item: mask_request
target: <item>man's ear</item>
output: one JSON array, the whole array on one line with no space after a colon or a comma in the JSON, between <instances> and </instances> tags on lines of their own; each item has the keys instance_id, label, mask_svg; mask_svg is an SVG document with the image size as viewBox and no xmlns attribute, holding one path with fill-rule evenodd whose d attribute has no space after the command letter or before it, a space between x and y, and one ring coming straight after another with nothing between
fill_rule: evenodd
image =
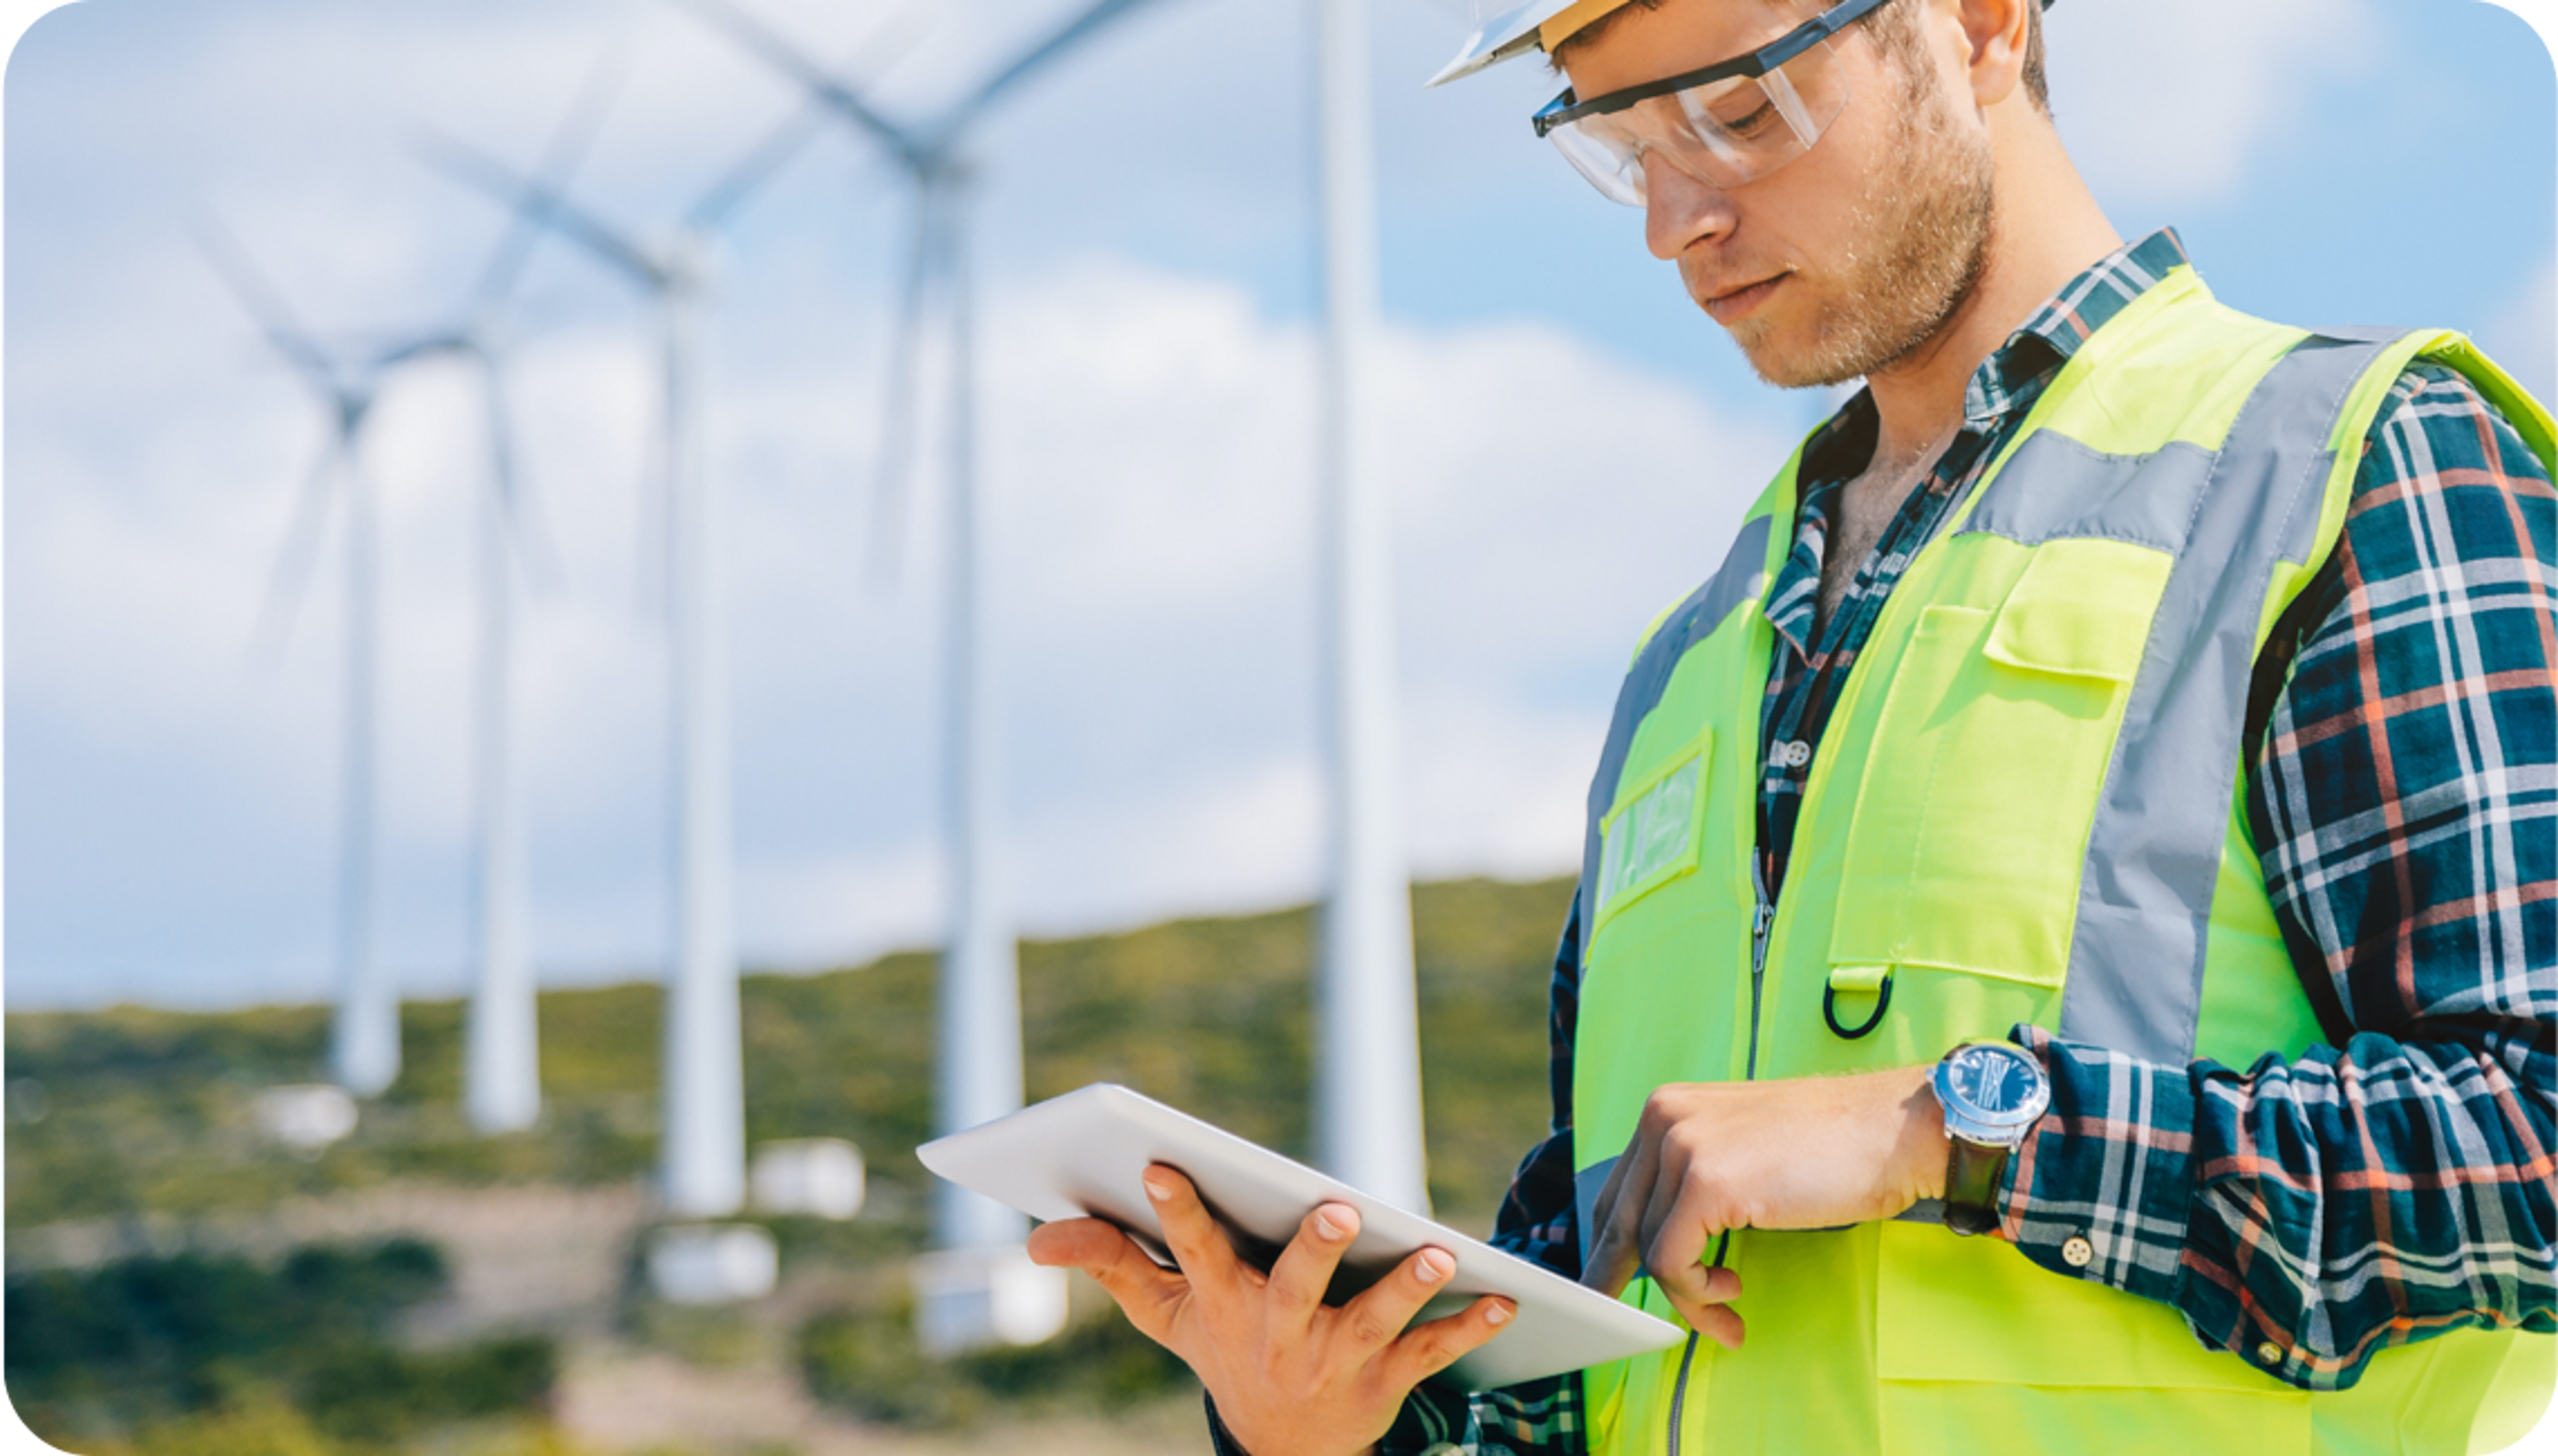
<instances>
[{"instance_id":1,"label":"man's ear","mask_svg":"<svg viewBox=\"0 0 2558 1456\"><path fill-rule=\"evenodd\" d=\"M2016 94L2022 84L2037 0L1956 0L1967 47L1966 66L1976 105L1986 109Z\"/></svg>"}]
</instances>

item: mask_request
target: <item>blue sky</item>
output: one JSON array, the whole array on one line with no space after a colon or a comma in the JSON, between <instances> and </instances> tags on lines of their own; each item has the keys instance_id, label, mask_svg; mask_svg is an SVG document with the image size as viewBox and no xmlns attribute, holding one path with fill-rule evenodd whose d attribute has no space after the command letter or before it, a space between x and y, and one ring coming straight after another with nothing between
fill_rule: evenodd
<instances>
[{"instance_id":1,"label":"blue sky","mask_svg":"<svg viewBox=\"0 0 2558 1456\"><path fill-rule=\"evenodd\" d=\"M6 998L12 1007L309 998L325 992L335 804L336 600L314 593L279 663L250 655L259 598L321 424L192 245L199 220L217 213L323 332L404 331L434 322L464 297L501 219L408 154L421 123L526 160L599 53L627 45L633 70L577 191L634 229L661 224L794 103L785 89L673 8L632 0L85 0L39 23L11 58L6 86ZM1270 0L1163 0L1007 104L978 134L987 436L1015 883L1026 930L1051 933L1302 899L1318 884L1312 581L1309 43L1304 7ZM1375 0L1389 475L1394 489L1409 829L1420 873L1559 873L1576 853L1576 806L1632 634L1716 562L1736 513L1810 415L1807 399L1765 391L1640 244L1639 218L1591 193L1524 126L1554 82L1528 65L1421 91L1472 22L1466 0ZM2292 322L2441 324L2473 331L2544 396L2558 380L2553 275L2558 76L2530 29L2483 0L2063 0L2050 22L2061 129L2121 231L2176 224L2224 299ZM829 135L773 181L727 240L711 356L712 461L735 514L741 939L750 965L817 967L933 938L934 529L921 509L895 595L860 580L902 189L859 143ZM536 958L556 983L651 974L664 937L659 655L637 582L648 391L645 320L622 285L546 245L519 291L531 333L516 359L525 468L561 555L527 630ZM416 993L454 994L466 979L471 511L478 430L463 375L424 368L386 392L368 443L388 526L383 952ZM1048 0L932 0L933 24L881 82L882 105L922 116L1072 5ZM822 0L752 5L822 56L855 54L890 8Z\"/></svg>"}]
</instances>

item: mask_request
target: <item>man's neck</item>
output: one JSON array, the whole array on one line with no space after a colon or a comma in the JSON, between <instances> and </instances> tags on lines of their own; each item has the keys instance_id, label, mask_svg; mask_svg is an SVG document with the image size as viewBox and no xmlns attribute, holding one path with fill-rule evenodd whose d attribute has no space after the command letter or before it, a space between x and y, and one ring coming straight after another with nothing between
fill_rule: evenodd
<instances>
[{"instance_id":1,"label":"man's neck","mask_svg":"<svg viewBox=\"0 0 2558 1456\"><path fill-rule=\"evenodd\" d=\"M1992 121L1997 197L1981 277L1951 317L1915 351L1868 377L1880 420L1874 467L1907 466L1951 434L1961 419L1966 383L1981 364L2071 279L2123 245L2063 151L2048 120L2009 113Z\"/></svg>"}]
</instances>

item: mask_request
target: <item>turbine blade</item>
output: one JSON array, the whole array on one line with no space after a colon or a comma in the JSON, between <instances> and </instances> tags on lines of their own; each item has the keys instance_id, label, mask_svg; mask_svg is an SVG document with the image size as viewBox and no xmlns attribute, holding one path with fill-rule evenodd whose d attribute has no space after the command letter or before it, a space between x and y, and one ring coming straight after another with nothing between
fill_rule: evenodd
<instances>
[{"instance_id":1,"label":"turbine blade","mask_svg":"<svg viewBox=\"0 0 2558 1456\"><path fill-rule=\"evenodd\" d=\"M697 231L718 229L738 207L812 139L836 108L822 96L810 94L802 108L783 120L705 194L686 217ZM924 33L921 12L912 9L895 16L874 31L840 69L844 74L875 77L893 68Z\"/></svg>"},{"instance_id":2,"label":"turbine blade","mask_svg":"<svg viewBox=\"0 0 2558 1456\"><path fill-rule=\"evenodd\" d=\"M629 77L630 50L627 38L609 47L596 61L545 149L534 175L533 188L550 197L562 196ZM492 308L510 293L539 235L539 223L518 208L484 272L475 297L482 312Z\"/></svg>"},{"instance_id":3,"label":"turbine blade","mask_svg":"<svg viewBox=\"0 0 2558 1456\"><path fill-rule=\"evenodd\" d=\"M662 280L662 271L652 258L600 220L569 204L565 198L519 176L499 162L455 139L429 129L417 144L420 155L438 170L590 250L610 265L633 274L644 287L655 288Z\"/></svg>"},{"instance_id":4,"label":"turbine blade","mask_svg":"<svg viewBox=\"0 0 2558 1456\"><path fill-rule=\"evenodd\" d=\"M283 302L281 296L250 261L234 237L218 221L208 218L197 233L201 250L263 332L268 343L311 386L325 394L336 394L339 384L335 362L319 349Z\"/></svg>"},{"instance_id":5,"label":"turbine blade","mask_svg":"<svg viewBox=\"0 0 2558 1456\"><path fill-rule=\"evenodd\" d=\"M484 386L484 408L491 455L491 484L508 533L530 585L545 591L556 585L560 573L555 541L531 492L524 486L518 474L514 431L501 359L493 353L481 353Z\"/></svg>"},{"instance_id":6,"label":"turbine blade","mask_svg":"<svg viewBox=\"0 0 2558 1456\"><path fill-rule=\"evenodd\" d=\"M704 194L687 215L687 222L698 231L718 229L741 204L805 146L829 120L831 111L821 100L812 97L768 134Z\"/></svg>"},{"instance_id":7,"label":"turbine blade","mask_svg":"<svg viewBox=\"0 0 2558 1456\"><path fill-rule=\"evenodd\" d=\"M922 399L921 380L925 312L939 257L939 208L934 187L926 186L918 192L916 227L892 354L884 410L881 458L875 488L867 578L875 591L893 591L902 565L906 514Z\"/></svg>"},{"instance_id":8,"label":"turbine blade","mask_svg":"<svg viewBox=\"0 0 2558 1456\"><path fill-rule=\"evenodd\" d=\"M282 658L310 581L319 543L331 510L339 468L353 453L353 438L347 427L338 424L301 489L271 576L252 642L254 655L271 665Z\"/></svg>"},{"instance_id":9,"label":"turbine blade","mask_svg":"<svg viewBox=\"0 0 2558 1456\"><path fill-rule=\"evenodd\" d=\"M985 83L969 100L952 111L940 135L953 136L1008 90L1051 62L1129 13L1154 0L1101 0Z\"/></svg>"},{"instance_id":10,"label":"turbine blade","mask_svg":"<svg viewBox=\"0 0 2558 1456\"><path fill-rule=\"evenodd\" d=\"M672 0L675 4L728 35L731 40L806 89L811 95L861 129L865 129L914 167L924 160L906 130L868 105L863 99L770 28L725 0Z\"/></svg>"}]
</instances>

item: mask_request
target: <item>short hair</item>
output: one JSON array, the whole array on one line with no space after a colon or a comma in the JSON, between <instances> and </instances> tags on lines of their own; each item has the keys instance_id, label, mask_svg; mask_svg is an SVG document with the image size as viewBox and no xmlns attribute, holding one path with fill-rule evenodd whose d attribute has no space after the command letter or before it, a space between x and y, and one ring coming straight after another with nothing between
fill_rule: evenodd
<instances>
[{"instance_id":1,"label":"short hair","mask_svg":"<svg viewBox=\"0 0 2558 1456\"><path fill-rule=\"evenodd\" d=\"M1908 66L1916 63L1919 55L1918 22L1909 6L1887 1L1855 22L1872 30L1882 51ZM2042 4L2029 6L2028 34L2022 77L2024 87L2037 109L2048 118L2051 114ZM1563 55L1572 48L1597 39L1632 10L1655 10L1666 0L1630 0L1559 43L1547 61L1559 70ZM1783 7L1810 14L1829 8L1832 0L1776 0Z\"/></svg>"}]
</instances>

